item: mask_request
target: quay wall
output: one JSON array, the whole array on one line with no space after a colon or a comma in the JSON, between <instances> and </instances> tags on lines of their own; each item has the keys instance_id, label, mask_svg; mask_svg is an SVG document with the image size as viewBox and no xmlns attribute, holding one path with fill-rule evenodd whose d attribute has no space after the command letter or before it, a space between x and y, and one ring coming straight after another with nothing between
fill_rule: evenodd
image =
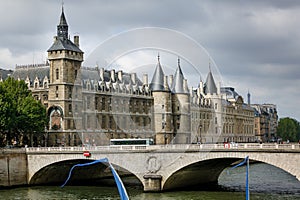
<instances>
[{"instance_id":1,"label":"quay wall","mask_svg":"<svg viewBox=\"0 0 300 200\"><path fill-rule=\"evenodd\" d=\"M25 150L26 149L0 149L0 187L11 187L16 186L27 185L28 165L27 160L27 156Z\"/></svg>"}]
</instances>

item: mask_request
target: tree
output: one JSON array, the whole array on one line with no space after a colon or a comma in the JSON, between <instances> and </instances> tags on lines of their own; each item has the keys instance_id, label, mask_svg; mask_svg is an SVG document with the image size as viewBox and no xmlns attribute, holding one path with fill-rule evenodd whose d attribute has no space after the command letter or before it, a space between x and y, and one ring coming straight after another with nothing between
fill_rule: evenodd
<instances>
[{"instance_id":1,"label":"tree","mask_svg":"<svg viewBox=\"0 0 300 200\"><path fill-rule=\"evenodd\" d=\"M277 135L280 137L284 140L288 140L292 142L296 142L300 140L300 125L298 121L294 119L290 118L286 117L288 118L281 118L279 121L277 131Z\"/></svg>"},{"instance_id":2,"label":"tree","mask_svg":"<svg viewBox=\"0 0 300 200\"><path fill-rule=\"evenodd\" d=\"M38 101L33 98L31 93L28 89L27 84L23 81L17 81L10 77L4 81L0 83L0 132L1 136L0 145L11 145L12 140L16 140L22 142L25 137L31 138L34 134L37 135L43 132L47 122L46 108Z\"/></svg>"}]
</instances>

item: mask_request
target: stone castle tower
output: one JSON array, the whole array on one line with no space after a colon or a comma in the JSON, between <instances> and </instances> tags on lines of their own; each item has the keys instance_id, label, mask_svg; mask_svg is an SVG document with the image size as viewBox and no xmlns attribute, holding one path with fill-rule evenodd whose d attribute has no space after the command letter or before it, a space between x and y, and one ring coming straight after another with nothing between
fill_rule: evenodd
<instances>
[{"instance_id":1,"label":"stone castle tower","mask_svg":"<svg viewBox=\"0 0 300 200\"><path fill-rule=\"evenodd\" d=\"M64 138L62 140L69 141L69 143L73 143L76 138L75 129L81 129L81 127L76 127L74 125L81 126L74 122L74 117L73 112L81 111L80 106L82 106L81 86L80 81L75 81L80 79L80 70L83 59L83 53L79 47L79 36L74 36L74 43L69 39L68 30L68 25L64 14L64 10L62 6L62 12L60 18L60 22L57 28L57 34L54 38L54 41L52 45L48 50L48 58L50 65L50 81L49 86L48 109L48 113L50 117L50 137L56 137L49 140L54 141L58 138ZM60 130L65 130L62 134ZM60 143L64 143L64 141L60 141ZM76 120L81 121L81 118ZM72 144L65 144L68 145L74 145Z\"/></svg>"},{"instance_id":2,"label":"stone castle tower","mask_svg":"<svg viewBox=\"0 0 300 200\"><path fill-rule=\"evenodd\" d=\"M154 119L154 132L156 136L156 144L181 143L185 143L190 142L190 136L191 132L190 123L190 96L188 90L187 81L184 77L180 65L180 61L178 58L178 66L174 76L170 75L170 81L171 89L169 86L168 81L168 77L164 73L161 66L159 55L158 57L158 61L150 86L151 91L152 89L153 103L154 107L153 111Z\"/></svg>"},{"instance_id":3,"label":"stone castle tower","mask_svg":"<svg viewBox=\"0 0 300 200\"><path fill-rule=\"evenodd\" d=\"M153 101L153 114L154 128L154 132L156 136L156 144L166 144L170 143L173 139L173 123L172 125L173 120L172 107L171 93L168 85L167 78L164 73L161 66L160 62L160 58L158 55L158 62L156 66L155 70L150 86L150 90L152 91Z\"/></svg>"},{"instance_id":4,"label":"stone castle tower","mask_svg":"<svg viewBox=\"0 0 300 200\"><path fill-rule=\"evenodd\" d=\"M174 77L174 81L173 79L171 88L172 98L173 114L174 130L174 136L175 134L174 142L177 143L190 143L191 128L190 109L190 96L187 83L187 80L185 79L181 69L180 63L180 59L178 57L178 64Z\"/></svg>"}]
</instances>

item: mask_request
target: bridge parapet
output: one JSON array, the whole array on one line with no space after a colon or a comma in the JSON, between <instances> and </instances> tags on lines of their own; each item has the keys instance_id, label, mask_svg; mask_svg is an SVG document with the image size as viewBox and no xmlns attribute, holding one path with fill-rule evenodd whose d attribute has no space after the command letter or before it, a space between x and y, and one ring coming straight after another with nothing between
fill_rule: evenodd
<instances>
[{"instance_id":1,"label":"bridge parapet","mask_svg":"<svg viewBox=\"0 0 300 200\"><path fill-rule=\"evenodd\" d=\"M234 144L184 144L162 145L136 146L101 146L79 147L32 147L26 148L26 153L46 152L50 153L55 152L80 152L88 150L89 151L102 151L106 152L107 151L111 152L126 151L165 151L173 151L171 150L178 151L197 151L201 150L212 151L238 151L242 150L251 151L285 151L300 152L300 144L274 144L266 143L268 144L246 143L236 143Z\"/></svg>"},{"instance_id":2,"label":"bridge parapet","mask_svg":"<svg viewBox=\"0 0 300 200\"><path fill-rule=\"evenodd\" d=\"M186 183L191 183L196 180L203 180L211 182L217 182L218 176L224 168L228 167L231 163L248 156L253 160L259 161L273 165L286 171L293 175L300 181L300 144L256 144L248 143L240 144L185 144L163 145L137 146L102 146L80 147L48 147L26 148L26 152L28 161L28 184L33 180L38 180L43 170L48 171L55 164L60 165L63 160L65 163L85 159L96 160L106 157L113 164L135 175L142 183L145 191L158 191L172 188L173 179L179 179L181 184ZM90 151L92 156L87 158L82 154L86 151ZM184 169L190 169L185 172ZM217 165L219 168L214 169ZM185 175L189 172L189 176Z\"/></svg>"}]
</instances>

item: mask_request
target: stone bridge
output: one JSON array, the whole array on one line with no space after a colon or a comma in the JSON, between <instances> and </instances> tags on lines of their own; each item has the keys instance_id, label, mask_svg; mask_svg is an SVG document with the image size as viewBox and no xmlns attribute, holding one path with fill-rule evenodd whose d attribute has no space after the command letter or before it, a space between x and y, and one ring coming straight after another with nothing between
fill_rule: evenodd
<instances>
[{"instance_id":1,"label":"stone bridge","mask_svg":"<svg viewBox=\"0 0 300 200\"><path fill-rule=\"evenodd\" d=\"M65 180L71 167L75 164L82 163L103 158L108 158L109 162L113 164L121 177L125 177L129 174L133 174L139 181L142 185L145 191L153 192L173 189L183 187L188 187L203 184L217 184L218 178L220 174L225 168L242 159L249 155L250 160L263 162L277 167L291 174L300 180L300 146L297 144L241 144L233 146L220 144L191 144L187 145L171 145L161 146L157 145L147 146L120 146L82 147L58 147L26 148L28 167L28 183L32 185L36 184L61 183ZM110 171L105 164L99 164L96 166L90 166L86 168L78 168L76 173L73 174L74 182L78 181L82 182L106 178L110 175ZM87 150L92 156L86 158L82 153Z\"/></svg>"}]
</instances>

